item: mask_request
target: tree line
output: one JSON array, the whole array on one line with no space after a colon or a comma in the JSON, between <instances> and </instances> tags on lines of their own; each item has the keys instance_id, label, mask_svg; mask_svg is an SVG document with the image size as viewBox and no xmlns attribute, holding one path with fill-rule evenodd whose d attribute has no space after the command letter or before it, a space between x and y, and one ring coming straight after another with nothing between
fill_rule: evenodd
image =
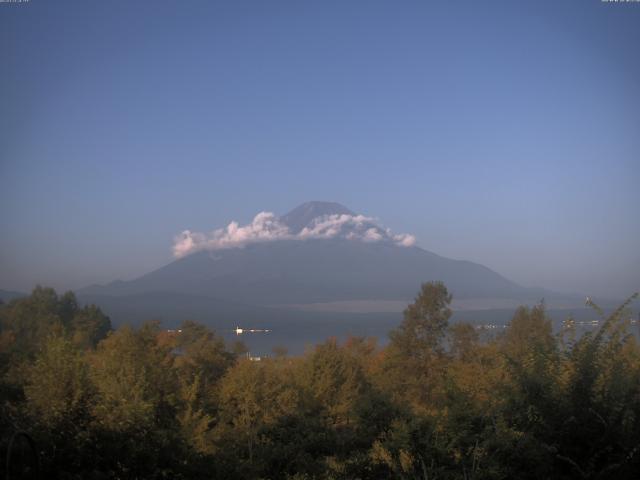
<instances>
[{"instance_id":1,"label":"tree line","mask_svg":"<svg viewBox=\"0 0 640 480\"><path fill-rule=\"evenodd\" d=\"M287 356L285 351L256 363L244 357L242 345L227 345L220 336L202 324L186 320L177 332L164 330L157 321L113 330L109 318L96 306L79 306L73 292L58 295L53 289L38 287L28 296L0 306L0 460L6 478L113 479L569 479L640 478L640 346L629 325L629 306L636 294L607 317L595 306L603 321L596 331L578 335L570 318L556 334L542 304L518 308L504 333L483 339L471 324L449 323L451 296L442 282L423 283L415 301L405 309L403 322L389 334L389 343L382 348L371 338L330 339L299 356Z\"/></svg>"}]
</instances>

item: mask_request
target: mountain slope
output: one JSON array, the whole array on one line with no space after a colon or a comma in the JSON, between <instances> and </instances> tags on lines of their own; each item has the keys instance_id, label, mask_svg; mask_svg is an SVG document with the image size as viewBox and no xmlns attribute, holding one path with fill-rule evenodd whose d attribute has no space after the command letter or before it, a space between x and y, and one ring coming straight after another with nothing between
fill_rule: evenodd
<instances>
[{"instance_id":1,"label":"mountain slope","mask_svg":"<svg viewBox=\"0 0 640 480\"><path fill-rule=\"evenodd\" d=\"M447 259L416 247L405 248L383 243L359 243L338 239L330 240L284 241L249 245L243 248L195 253L132 281L114 283L104 287L94 287L82 290L81 294L126 295L154 292L166 292L196 295L252 304L295 304L360 299L411 299L423 281L442 280L458 298L488 297L511 298L528 295L529 291L508 280L484 266L470 262Z\"/></svg>"}]
</instances>

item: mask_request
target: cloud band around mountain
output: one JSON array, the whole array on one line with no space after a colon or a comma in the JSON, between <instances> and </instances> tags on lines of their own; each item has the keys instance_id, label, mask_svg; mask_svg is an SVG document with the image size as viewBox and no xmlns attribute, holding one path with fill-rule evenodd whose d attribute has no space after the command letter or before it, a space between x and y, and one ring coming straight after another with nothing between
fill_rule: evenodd
<instances>
[{"instance_id":1,"label":"cloud band around mountain","mask_svg":"<svg viewBox=\"0 0 640 480\"><path fill-rule=\"evenodd\" d=\"M189 230L184 231L174 238L173 253L176 258L180 258L195 252L205 250L216 250L230 248L240 248L249 244L282 240L299 240L344 238L349 240L367 242L379 242L384 241L391 242L399 246L409 247L415 244L415 236L407 234L393 234L390 229L384 229L377 224L373 218L360 215L337 214L325 215L316 218L298 233L293 234L288 227L277 217L273 213L264 211L257 214L251 223L241 226L234 220L225 227L207 233L193 232Z\"/></svg>"}]
</instances>

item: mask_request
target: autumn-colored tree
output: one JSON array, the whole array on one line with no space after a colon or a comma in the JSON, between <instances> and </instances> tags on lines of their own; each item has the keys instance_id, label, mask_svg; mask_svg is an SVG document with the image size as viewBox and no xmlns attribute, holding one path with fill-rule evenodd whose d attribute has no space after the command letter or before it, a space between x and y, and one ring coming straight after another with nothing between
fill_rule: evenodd
<instances>
[{"instance_id":1,"label":"autumn-colored tree","mask_svg":"<svg viewBox=\"0 0 640 480\"><path fill-rule=\"evenodd\" d=\"M111 323L109 318L96 305L88 305L75 311L69 327L71 337L74 343L81 348L87 349L91 349L96 347L99 341L103 340L111 330Z\"/></svg>"},{"instance_id":2,"label":"autumn-colored tree","mask_svg":"<svg viewBox=\"0 0 640 480\"><path fill-rule=\"evenodd\" d=\"M446 333L449 319L452 313L450 307L452 297L442 282L429 282L422 285L421 290L415 301L404 310L404 319L400 326L389 334L391 345L400 355L420 361L429 360L432 355L442 350L442 341Z\"/></svg>"},{"instance_id":3,"label":"autumn-colored tree","mask_svg":"<svg viewBox=\"0 0 640 480\"><path fill-rule=\"evenodd\" d=\"M416 410L427 411L436 409L436 398L442 396L443 378L445 369L444 346L443 341L447 332L448 321L452 314L450 306L452 298L443 282L430 282L422 285L419 295L404 311L404 318L400 326L389 333L390 343L385 355L386 360L381 372L379 384L388 391L397 399L401 399L413 406Z\"/></svg>"},{"instance_id":4,"label":"autumn-colored tree","mask_svg":"<svg viewBox=\"0 0 640 480\"><path fill-rule=\"evenodd\" d=\"M301 402L300 392L295 388L290 369L287 365L279 362L253 362L248 359L242 359L224 375L220 387L220 409L216 434L225 446L218 445L218 448L230 448L235 461L243 460L236 465L244 475L255 475L264 465L259 455L262 445L261 432L274 426L286 417L296 415Z\"/></svg>"},{"instance_id":5,"label":"autumn-colored tree","mask_svg":"<svg viewBox=\"0 0 640 480\"><path fill-rule=\"evenodd\" d=\"M449 327L450 351L451 355L456 359L467 361L471 360L476 353L479 346L479 335L476 329L473 325L465 323L457 323Z\"/></svg>"},{"instance_id":6,"label":"autumn-colored tree","mask_svg":"<svg viewBox=\"0 0 640 480\"><path fill-rule=\"evenodd\" d=\"M366 392L369 386L361 366L355 358L346 351L339 347L334 338L316 347L315 350L306 358L301 370L300 383L322 407L332 425L346 424L353 420L357 403Z\"/></svg>"},{"instance_id":7,"label":"autumn-colored tree","mask_svg":"<svg viewBox=\"0 0 640 480\"><path fill-rule=\"evenodd\" d=\"M380 348L373 339L350 337L342 344L333 338L299 356L282 354L256 361L246 358L204 325L185 321L178 330L165 330L156 322L111 331L109 319L95 306L81 307L71 292L58 296L53 289L37 287L30 296L0 306L0 464L12 455L8 444L16 431L36 445L44 478L160 478L378 479L382 478L499 479L626 479L640 476L640 344L631 327L631 307L636 296L608 315L593 304L602 326L592 332L579 332L569 318L557 334L543 304L519 308L500 336L481 338L474 326L460 323L449 325L451 296L442 282L424 284L414 302L406 308L403 321L390 335L390 343Z\"/></svg>"},{"instance_id":8,"label":"autumn-colored tree","mask_svg":"<svg viewBox=\"0 0 640 480\"><path fill-rule=\"evenodd\" d=\"M60 314L62 309L54 289L37 286L28 297L15 299L11 301L0 310L0 323L4 335L10 336L12 341L6 346L15 358L26 358L33 357L46 339L55 331L59 332L64 330L64 324Z\"/></svg>"},{"instance_id":9,"label":"autumn-colored tree","mask_svg":"<svg viewBox=\"0 0 640 480\"><path fill-rule=\"evenodd\" d=\"M105 456L111 461L118 459L119 476L143 477L155 470L169 469L184 447L177 440L176 409L178 385L172 368L173 358L169 346L158 346L159 327L157 323L147 323L135 331L132 327L122 327L102 341L90 359L91 377L97 392L92 411L99 444Z\"/></svg>"},{"instance_id":10,"label":"autumn-colored tree","mask_svg":"<svg viewBox=\"0 0 640 480\"><path fill-rule=\"evenodd\" d=\"M180 326L179 333L175 333L175 341L174 345L177 353L175 357L174 366L181 378L195 380L196 375L200 377L200 387L204 396L213 396L212 388L215 384L233 364L236 357L226 349L224 340L205 326L191 321L186 321Z\"/></svg>"},{"instance_id":11,"label":"autumn-colored tree","mask_svg":"<svg viewBox=\"0 0 640 480\"><path fill-rule=\"evenodd\" d=\"M92 348L111 331L111 324L109 319L96 305L91 305L80 308L73 292L67 292L59 297L54 289L37 286L32 292L30 296L13 300L0 309L0 334L4 340L2 348L10 350L16 358L24 358L33 357L44 341L53 333L63 333L71 337L77 345L83 348Z\"/></svg>"},{"instance_id":12,"label":"autumn-colored tree","mask_svg":"<svg viewBox=\"0 0 640 480\"><path fill-rule=\"evenodd\" d=\"M47 469L71 472L81 469L90 461L86 454L86 450L92 440L88 434L91 418L91 407L94 397L94 390L89 377L89 369L85 358L70 340L61 335L53 335L47 339L32 365L28 366L24 391L26 399L26 411L33 420L34 427L31 433L41 446L42 460Z\"/></svg>"},{"instance_id":13,"label":"autumn-colored tree","mask_svg":"<svg viewBox=\"0 0 640 480\"><path fill-rule=\"evenodd\" d=\"M179 408L177 416L184 441L201 454L211 454L214 450L211 432L218 406L218 382L227 370L234 364L235 356L226 350L224 341L213 332L203 325L190 321L185 321L178 330L171 333L173 337L172 345L175 355L173 366L179 383L178 392Z\"/></svg>"},{"instance_id":14,"label":"autumn-colored tree","mask_svg":"<svg viewBox=\"0 0 640 480\"><path fill-rule=\"evenodd\" d=\"M556 406L560 413L545 442L549 444L554 462L554 471L563 472L567 477L598 478L635 478L640 472L640 347L637 337L629 332L631 314L627 307L638 298L637 292L610 314L606 315L596 304L591 305L600 317L602 324L595 333L588 332L581 337L566 351L559 400Z\"/></svg>"}]
</instances>

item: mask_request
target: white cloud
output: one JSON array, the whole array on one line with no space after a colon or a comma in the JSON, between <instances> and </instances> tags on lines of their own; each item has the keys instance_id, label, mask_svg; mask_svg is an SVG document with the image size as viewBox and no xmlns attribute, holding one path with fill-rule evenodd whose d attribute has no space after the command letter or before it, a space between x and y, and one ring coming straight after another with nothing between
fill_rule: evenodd
<instances>
[{"instance_id":1,"label":"white cloud","mask_svg":"<svg viewBox=\"0 0 640 480\"><path fill-rule=\"evenodd\" d=\"M198 233L194 233L189 230L185 230L179 235L174 238L173 252L174 256L178 258L189 254L201 249L206 240L203 234Z\"/></svg>"},{"instance_id":2,"label":"white cloud","mask_svg":"<svg viewBox=\"0 0 640 480\"><path fill-rule=\"evenodd\" d=\"M370 217L366 217L361 215L335 214L331 215L325 215L314 219L311 225L306 227L298 234L301 239L314 238L335 238L344 232L346 236L352 235L352 239L359 239L361 231L365 230L369 227L374 224L374 219Z\"/></svg>"},{"instance_id":3,"label":"white cloud","mask_svg":"<svg viewBox=\"0 0 640 480\"><path fill-rule=\"evenodd\" d=\"M233 221L225 228L218 229L208 234L196 233L186 230L175 239L173 250L174 256L181 257L200 250L212 250L245 246L246 244L290 238L289 229L279 221L272 212L259 212L250 224L241 227L237 222Z\"/></svg>"},{"instance_id":4,"label":"white cloud","mask_svg":"<svg viewBox=\"0 0 640 480\"><path fill-rule=\"evenodd\" d=\"M393 235L393 239L396 244L400 246L409 247L415 245L416 239L416 237L412 235L408 234L396 234L398 235Z\"/></svg>"},{"instance_id":5,"label":"white cloud","mask_svg":"<svg viewBox=\"0 0 640 480\"><path fill-rule=\"evenodd\" d=\"M363 240L369 242L375 242L380 241L384 238L377 228L368 228L363 236Z\"/></svg>"},{"instance_id":6,"label":"white cloud","mask_svg":"<svg viewBox=\"0 0 640 480\"><path fill-rule=\"evenodd\" d=\"M174 239L173 252L174 256L179 258L201 250L215 250L229 248L241 248L248 244L269 241L343 238L356 241L371 242L390 241L399 246L409 247L415 244L415 237L407 234L394 235L389 229L384 230L376 224L375 219L361 215L338 214L321 216L313 220L311 224L295 235L271 212L259 212L250 224L240 227L237 221L232 221L227 227L218 229L207 234L185 230Z\"/></svg>"}]
</instances>

